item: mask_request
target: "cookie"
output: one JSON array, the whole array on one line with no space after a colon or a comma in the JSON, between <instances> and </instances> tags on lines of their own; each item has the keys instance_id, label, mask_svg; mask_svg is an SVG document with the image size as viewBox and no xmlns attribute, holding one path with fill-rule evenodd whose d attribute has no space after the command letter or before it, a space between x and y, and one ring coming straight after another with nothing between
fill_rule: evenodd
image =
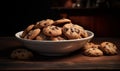
<instances>
[{"instance_id":1,"label":"cookie","mask_svg":"<svg viewBox=\"0 0 120 71\"><path fill-rule=\"evenodd\" d=\"M81 30L81 37L84 38L88 37L88 34L86 30L82 29Z\"/></svg>"},{"instance_id":2,"label":"cookie","mask_svg":"<svg viewBox=\"0 0 120 71\"><path fill-rule=\"evenodd\" d=\"M70 39L76 39L83 38L81 36L82 32L80 31L83 31L83 28L80 26L76 24L68 23L69 24L65 24L63 27L63 31L62 29L64 35Z\"/></svg>"},{"instance_id":3,"label":"cookie","mask_svg":"<svg viewBox=\"0 0 120 71\"><path fill-rule=\"evenodd\" d=\"M64 18L62 19L56 20L54 23L54 25L64 24L69 23L71 23L71 20L69 19Z\"/></svg>"},{"instance_id":4,"label":"cookie","mask_svg":"<svg viewBox=\"0 0 120 71\"><path fill-rule=\"evenodd\" d=\"M39 28L37 29L31 30L25 37L25 39L28 39L33 40L35 38L37 38L35 37L39 35L41 30Z\"/></svg>"},{"instance_id":5,"label":"cookie","mask_svg":"<svg viewBox=\"0 0 120 71\"><path fill-rule=\"evenodd\" d=\"M118 53L116 45L111 42L102 42L100 45L100 49L105 53L103 54L109 55L113 55L118 54Z\"/></svg>"},{"instance_id":6,"label":"cookie","mask_svg":"<svg viewBox=\"0 0 120 71\"><path fill-rule=\"evenodd\" d=\"M100 46L100 45L90 42L88 44L87 42L83 48L83 50L86 50L90 48L99 48Z\"/></svg>"},{"instance_id":7,"label":"cookie","mask_svg":"<svg viewBox=\"0 0 120 71\"><path fill-rule=\"evenodd\" d=\"M48 36L58 36L62 34L62 29L61 28L57 26L51 25L52 26L48 26L44 28L43 29L43 33Z\"/></svg>"},{"instance_id":8,"label":"cookie","mask_svg":"<svg viewBox=\"0 0 120 71\"><path fill-rule=\"evenodd\" d=\"M29 59L33 58L33 53L30 51L26 49L20 48L22 49L17 49L13 50L11 54L11 58L16 59Z\"/></svg>"},{"instance_id":9,"label":"cookie","mask_svg":"<svg viewBox=\"0 0 120 71\"><path fill-rule=\"evenodd\" d=\"M96 57L104 55L103 54L103 53L100 49L96 48L89 48L84 51L84 55L89 56Z\"/></svg>"},{"instance_id":10,"label":"cookie","mask_svg":"<svg viewBox=\"0 0 120 71\"><path fill-rule=\"evenodd\" d=\"M49 37L48 37L41 32L36 38L36 40L48 40Z\"/></svg>"},{"instance_id":11,"label":"cookie","mask_svg":"<svg viewBox=\"0 0 120 71\"><path fill-rule=\"evenodd\" d=\"M66 40L66 39L60 36L56 36L58 37L52 37L50 38L53 42L54 41Z\"/></svg>"},{"instance_id":12,"label":"cookie","mask_svg":"<svg viewBox=\"0 0 120 71\"><path fill-rule=\"evenodd\" d=\"M23 38L27 35L29 31L33 29L34 25L35 24L32 24L28 26L23 32L21 36L21 38Z\"/></svg>"},{"instance_id":13,"label":"cookie","mask_svg":"<svg viewBox=\"0 0 120 71\"><path fill-rule=\"evenodd\" d=\"M88 33L86 31L82 26L75 24L74 23L74 27L81 29L80 30L80 34L81 38L85 38L88 37Z\"/></svg>"},{"instance_id":14,"label":"cookie","mask_svg":"<svg viewBox=\"0 0 120 71\"><path fill-rule=\"evenodd\" d=\"M45 19L47 20L43 20L36 23L35 28L42 28L53 24L54 22L54 20L50 19Z\"/></svg>"}]
</instances>

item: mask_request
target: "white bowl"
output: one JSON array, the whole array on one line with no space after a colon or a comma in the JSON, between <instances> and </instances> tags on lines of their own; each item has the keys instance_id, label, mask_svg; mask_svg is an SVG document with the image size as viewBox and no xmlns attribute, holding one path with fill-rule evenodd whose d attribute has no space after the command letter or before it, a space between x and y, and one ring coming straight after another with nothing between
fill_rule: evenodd
<instances>
[{"instance_id":1,"label":"white bowl","mask_svg":"<svg viewBox=\"0 0 120 71\"><path fill-rule=\"evenodd\" d=\"M75 51L81 48L94 37L94 33L90 31L86 30L89 36L86 38L77 39L69 40L54 41L47 40L49 41L43 40L45 41L33 40L24 39L20 37L23 32L24 31L17 32L15 35L16 38L20 40L23 44L25 46L28 48L33 50L42 55L52 56L65 55Z\"/></svg>"}]
</instances>

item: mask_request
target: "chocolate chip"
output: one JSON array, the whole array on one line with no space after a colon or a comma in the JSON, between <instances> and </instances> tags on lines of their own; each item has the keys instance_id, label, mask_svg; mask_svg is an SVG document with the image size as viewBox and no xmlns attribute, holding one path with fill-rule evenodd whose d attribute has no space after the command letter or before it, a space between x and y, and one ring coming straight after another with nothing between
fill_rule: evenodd
<instances>
[{"instance_id":1,"label":"chocolate chip","mask_svg":"<svg viewBox=\"0 0 120 71\"><path fill-rule=\"evenodd\" d=\"M80 32L81 31L75 28L71 28L71 32L75 32L79 34Z\"/></svg>"},{"instance_id":2,"label":"chocolate chip","mask_svg":"<svg viewBox=\"0 0 120 71\"><path fill-rule=\"evenodd\" d=\"M67 31L70 29L66 28L63 30Z\"/></svg>"},{"instance_id":3,"label":"chocolate chip","mask_svg":"<svg viewBox=\"0 0 120 71\"><path fill-rule=\"evenodd\" d=\"M44 23L45 26L48 24Z\"/></svg>"},{"instance_id":4,"label":"chocolate chip","mask_svg":"<svg viewBox=\"0 0 120 71\"><path fill-rule=\"evenodd\" d=\"M95 48L92 49L95 50Z\"/></svg>"},{"instance_id":5,"label":"chocolate chip","mask_svg":"<svg viewBox=\"0 0 120 71\"><path fill-rule=\"evenodd\" d=\"M71 28L71 32L75 32L74 28Z\"/></svg>"},{"instance_id":6,"label":"chocolate chip","mask_svg":"<svg viewBox=\"0 0 120 71\"><path fill-rule=\"evenodd\" d=\"M23 51L18 51L16 52L21 53Z\"/></svg>"},{"instance_id":7,"label":"chocolate chip","mask_svg":"<svg viewBox=\"0 0 120 71\"><path fill-rule=\"evenodd\" d=\"M49 31L49 34L51 34L53 33Z\"/></svg>"},{"instance_id":8,"label":"chocolate chip","mask_svg":"<svg viewBox=\"0 0 120 71\"><path fill-rule=\"evenodd\" d=\"M106 42L106 46L107 45L110 43Z\"/></svg>"},{"instance_id":9,"label":"chocolate chip","mask_svg":"<svg viewBox=\"0 0 120 71\"><path fill-rule=\"evenodd\" d=\"M58 30L60 29L56 26L55 28Z\"/></svg>"},{"instance_id":10,"label":"chocolate chip","mask_svg":"<svg viewBox=\"0 0 120 71\"><path fill-rule=\"evenodd\" d=\"M93 45L91 48L95 48Z\"/></svg>"},{"instance_id":11,"label":"chocolate chip","mask_svg":"<svg viewBox=\"0 0 120 71\"><path fill-rule=\"evenodd\" d=\"M100 46L97 47L100 48Z\"/></svg>"},{"instance_id":12,"label":"chocolate chip","mask_svg":"<svg viewBox=\"0 0 120 71\"><path fill-rule=\"evenodd\" d=\"M55 30L55 27L50 28L53 30Z\"/></svg>"}]
</instances>

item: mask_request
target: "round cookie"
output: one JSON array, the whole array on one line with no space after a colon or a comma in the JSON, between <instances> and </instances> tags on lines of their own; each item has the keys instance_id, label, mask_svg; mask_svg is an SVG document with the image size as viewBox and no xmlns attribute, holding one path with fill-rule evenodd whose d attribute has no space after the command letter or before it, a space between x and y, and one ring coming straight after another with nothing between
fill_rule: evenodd
<instances>
[{"instance_id":1,"label":"round cookie","mask_svg":"<svg viewBox=\"0 0 120 71\"><path fill-rule=\"evenodd\" d=\"M102 46L100 48L105 54L109 55L113 55L118 54L116 45L110 42L103 42L99 45Z\"/></svg>"},{"instance_id":2,"label":"round cookie","mask_svg":"<svg viewBox=\"0 0 120 71\"><path fill-rule=\"evenodd\" d=\"M36 40L48 40L48 37L41 32L36 38Z\"/></svg>"},{"instance_id":3,"label":"round cookie","mask_svg":"<svg viewBox=\"0 0 120 71\"><path fill-rule=\"evenodd\" d=\"M55 25L68 23L71 23L71 20L69 19L64 18L62 19L56 20L54 24Z\"/></svg>"},{"instance_id":4,"label":"round cookie","mask_svg":"<svg viewBox=\"0 0 120 71\"><path fill-rule=\"evenodd\" d=\"M91 42L88 43L87 42L83 48L85 50L89 49L90 48L99 48L101 46L96 44L95 44Z\"/></svg>"},{"instance_id":5,"label":"round cookie","mask_svg":"<svg viewBox=\"0 0 120 71\"><path fill-rule=\"evenodd\" d=\"M88 33L85 31L87 30L81 29L81 37L84 38L88 37Z\"/></svg>"},{"instance_id":6,"label":"round cookie","mask_svg":"<svg viewBox=\"0 0 120 71\"><path fill-rule=\"evenodd\" d=\"M64 35L70 39L77 39L82 38L81 35L82 32L80 31L83 31L83 28L80 26L76 24L68 23L69 24L65 24L63 27L63 31L62 29Z\"/></svg>"},{"instance_id":7,"label":"round cookie","mask_svg":"<svg viewBox=\"0 0 120 71\"><path fill-rule=\"evenodd\" d=\"M54 22L54 20L50 19L45 19L47 20L43 20L36 23L35 28L42 28L53 24Z\"/></svg>"},{"instance_id":8,"label":"round cookie","mask_svg":"<svg viewBox=\"0 0 120 71\"><path fill-rule=\"evenodd\" d=\"M32 30L25 36L25 40L26 39L34 40L32 39L36 38L37 34L38 36L41 30L39 28L37 29Z\"/></svg>"},{"instance_id":9,"label":"round cookie","mask_svg":"<svg viewBox=\"0 0 120 71\"><path fill-rule=\"evenodd\" d=\"M32 24L28 26L23 32L21 36L21 38L23 38L27 35L29 31L33 29L34 25L35 24Z\"/></svg>"},{"instance_id":10,"label":"round cookie","mask_svg":"<svg viewBox=\"0 0 120 71\"><path fill-rule=\"evenodd\" d=\"M74 27L81 29L80 30L80 36L83 38L88 37L88 35L84 28L82 26L75 24L74 23Z\"/></svg>"},{"instance_id":11,"label":"round cookie","mask_svg":"<svg viewBox=\"0 0 120 71\"><path fill-rule=\"evenodd\" d=\"M20 48L22 49L17 49L13 50L11 54L11 58L18 59L29 59L33 57L33 53L32 52L25 49L24 49Z\"/></svg>"},{"instance_id":12,"label":"round cookie","mask_svg":"<svg viewBox=\"0 0 120 71\"><path fill-rule=\"evenodd\" d=\"M44 28L43 29L43 33L48 36L58 36L62 34L62 29L61 28L57 26L51 25L52 26L48 26Z\"/></svg>"},{"instance_id":13,"label":"round cookie","mask_svg":"<svg viewBox=\"0 0 120 71\"><path fill-rule=\"evenodd\" d=\"M58 37L53 37L49 38L53 41L57 41L64 40L66 39L60 36L56 36Z\"/></svg>"},{"instance_id":14,"label":"round cookie","mask_svg":"<svg viewBox=\"0 0 120 71\"><path fill-rule=\"evenodd\" d=\"M89 56L96 57L104 55L103 54L103 53L100 49L96 48L89 48L84 51L84 55Z\"/></svg>"},{"instance_id":15,"label":"round cookie","mask_svg":"<svg viewBox=\"0 0 120 71\"><path fill-rule=\"evenodd\" d=\"M38 36L37 35L36 40L44 40L44 38L40 36Z\"/></svg>"}]
</instances>

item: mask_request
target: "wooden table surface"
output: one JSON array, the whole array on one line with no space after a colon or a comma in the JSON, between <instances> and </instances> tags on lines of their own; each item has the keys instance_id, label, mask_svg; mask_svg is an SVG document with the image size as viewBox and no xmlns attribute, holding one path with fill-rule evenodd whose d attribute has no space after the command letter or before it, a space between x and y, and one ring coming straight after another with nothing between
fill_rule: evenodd
<instances>
[{"instance_id":1,"label":"wooden table surface","mask_svg":"<svg viewBox=\"0 0 120 71\"><path fill-rule=\"evenodd\" d=\"M14 37L0 37L0 70L107 70L120 69L120 51L118 55L110 56L93 57L84 56L81 52L81 50L78 50L68 55L64 56L58 56L54 57L38 55L36 54L34 58L33 59L25 60L19 60L11 59L10 56L11 51L16 48L24 48L24 46ZM96 43L100 43L104 41L109 41L115 43L120 50L120 38L94 38L90 41Z\"/></svg>"}]
</instances>

